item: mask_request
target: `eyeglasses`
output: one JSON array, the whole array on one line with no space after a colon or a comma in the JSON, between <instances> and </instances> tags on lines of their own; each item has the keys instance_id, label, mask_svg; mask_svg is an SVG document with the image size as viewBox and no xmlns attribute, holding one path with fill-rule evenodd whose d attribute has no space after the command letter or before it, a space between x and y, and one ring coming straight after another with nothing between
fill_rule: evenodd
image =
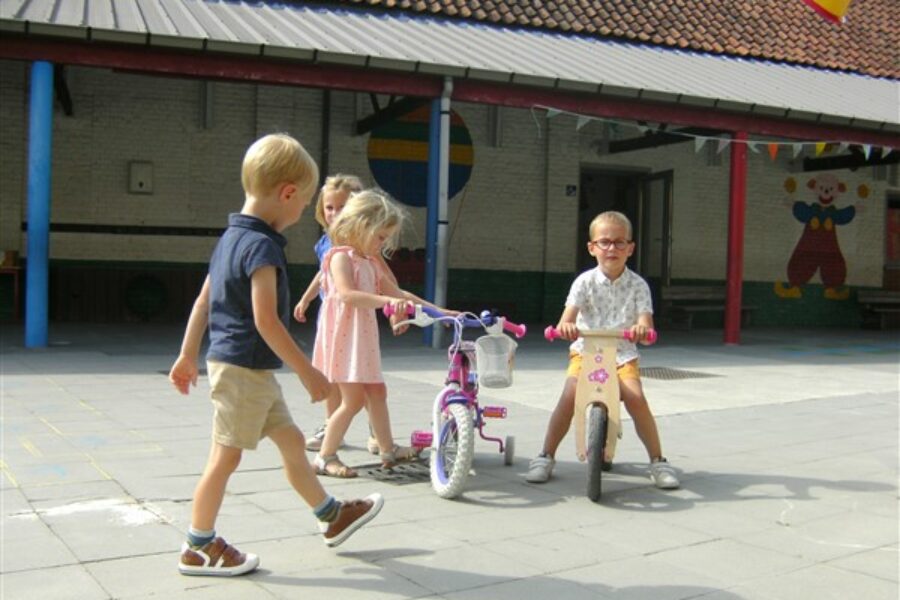
<instances>
[{"instance_id":1,"label":"eyeglasses","mask_svg":"<svg viewBox=\"0 0 900 600\"><path fill-rule=\"evenodd\" d=\"M624 240L620 239L616 240L604 239L599 239L588 242L590 244L597 247L602 250L607 250L614 246L618 250L624 250L628 245L632 243L630 240Z\"/></svg>"}]
</instances>

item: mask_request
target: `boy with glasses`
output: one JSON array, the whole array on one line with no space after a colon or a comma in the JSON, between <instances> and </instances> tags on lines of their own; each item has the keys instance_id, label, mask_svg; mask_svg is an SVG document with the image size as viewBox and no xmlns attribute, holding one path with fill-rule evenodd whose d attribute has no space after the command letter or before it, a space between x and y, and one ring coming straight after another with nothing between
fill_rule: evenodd
<instances>
[{"instance_id":1,"label":"boy with glasses","mask_svg":"<svg viewBox=\"0 0 900 600\"><path fill-rule=\"evenodd\" d=\"M532 483L544 483L550 478L555 462L556 450L568 431L573 417L577 382L581 367L584 342L578 333L578 329L630 329L636 340L643 341L653 325L650 288L641 277L626 267L626 262L634 250L631 222L621 212L609 211L596 216L589 226L590 240L587 245L588 252L597 260L597 267L579 275L572 285L557 327L562 337L572 341L566 381L556 407L551 415L541 453L531 461L525 480ZM617 350L617 370L621 398L634 421L637 433L647 451L650 462L648 474L655 486L662 489L673 489L680 486L674 470L663 456L655 420L642 390L637 349L634 342L619 340ZM612 464L604 463L604 469L608 471Z\"/></svg>"}]
</instances>

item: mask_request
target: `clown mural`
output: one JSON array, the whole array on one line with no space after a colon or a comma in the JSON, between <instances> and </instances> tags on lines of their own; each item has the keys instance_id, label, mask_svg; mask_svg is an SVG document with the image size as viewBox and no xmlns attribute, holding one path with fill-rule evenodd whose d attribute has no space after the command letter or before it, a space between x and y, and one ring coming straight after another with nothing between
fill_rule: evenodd
<instances>
[{"instance_id":1,"label":"clown mural","mask_svg":"<svg viewBox=\"0 0 900 600\"><path fill-rule=\"evenodd\" d=\"M856 215L856 208L852 205L837 207L838 197L846 192L846 185L831 174L823 174L809 180L807 186L815 197L815 201L810 203L795 201L792 206L793 217L805 225L802 234L794 249L787 266L788 286L779 280L775 284L775 293L782 298L802 298L801 288L818 272L825 287L824 297L833 300L843 300L848 298L849 290L844 284L847 272L846 263L838 242L837 227L850 223ZM790 195L797 191L796 181L791 177L785 181L784 188ZM856 191L860 199L868 197L868 186L860 185Z\"/></svg>"}]
</instances>

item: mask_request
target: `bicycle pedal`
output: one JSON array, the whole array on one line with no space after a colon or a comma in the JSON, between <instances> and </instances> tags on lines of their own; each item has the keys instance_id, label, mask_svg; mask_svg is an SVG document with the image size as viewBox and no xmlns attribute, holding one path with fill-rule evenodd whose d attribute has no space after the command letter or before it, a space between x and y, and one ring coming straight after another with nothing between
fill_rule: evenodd
<instances>
[{"instance_id":1,"label":"bicycle pedal","mask_svg":"<svg viewBox=\"0 0 900 600\"><path fill-rule=\"evenodd\" d=\"M419 448L419 449L431 447L433 440L433 433L429 431L417 430L412 432L410 445L415 448Z\"/></svg>"},{"instance_id":2,"label":"bicycle pedal","mask_svg":"<svg viewBox=\"0 0 900 600\"><path fill-rule=\"evenodd\" d=\"M485 406L482 410L482 416L486 418L498 418L502 419L507 417L507 408L500 406Z\"/></svg>"}]
</instances>

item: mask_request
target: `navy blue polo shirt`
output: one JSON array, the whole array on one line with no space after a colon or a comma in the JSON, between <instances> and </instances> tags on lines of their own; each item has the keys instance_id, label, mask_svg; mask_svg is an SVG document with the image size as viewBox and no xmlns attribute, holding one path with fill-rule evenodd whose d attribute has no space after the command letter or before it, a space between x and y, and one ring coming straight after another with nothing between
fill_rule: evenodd
<instances>
[{"instance_id":1,"label":"navy blue polo shirt","mask_svg":"<svg viewBox=\"0 0 900 600\"><path fill-rule=\"evenodd\" d=\"M261 219L247 215L236 213L229 215L229 225L214 249L209 267L210 287L209 328L210 342L207 359L253 369L279 369L283 363L268 346L256 328L253 315L251 293L251 276L259 267L276 266L277 278L277 310L282 321L288 328L290 315L290 299L285 248L287 240Z\"/></svg>"}]
</instances>

